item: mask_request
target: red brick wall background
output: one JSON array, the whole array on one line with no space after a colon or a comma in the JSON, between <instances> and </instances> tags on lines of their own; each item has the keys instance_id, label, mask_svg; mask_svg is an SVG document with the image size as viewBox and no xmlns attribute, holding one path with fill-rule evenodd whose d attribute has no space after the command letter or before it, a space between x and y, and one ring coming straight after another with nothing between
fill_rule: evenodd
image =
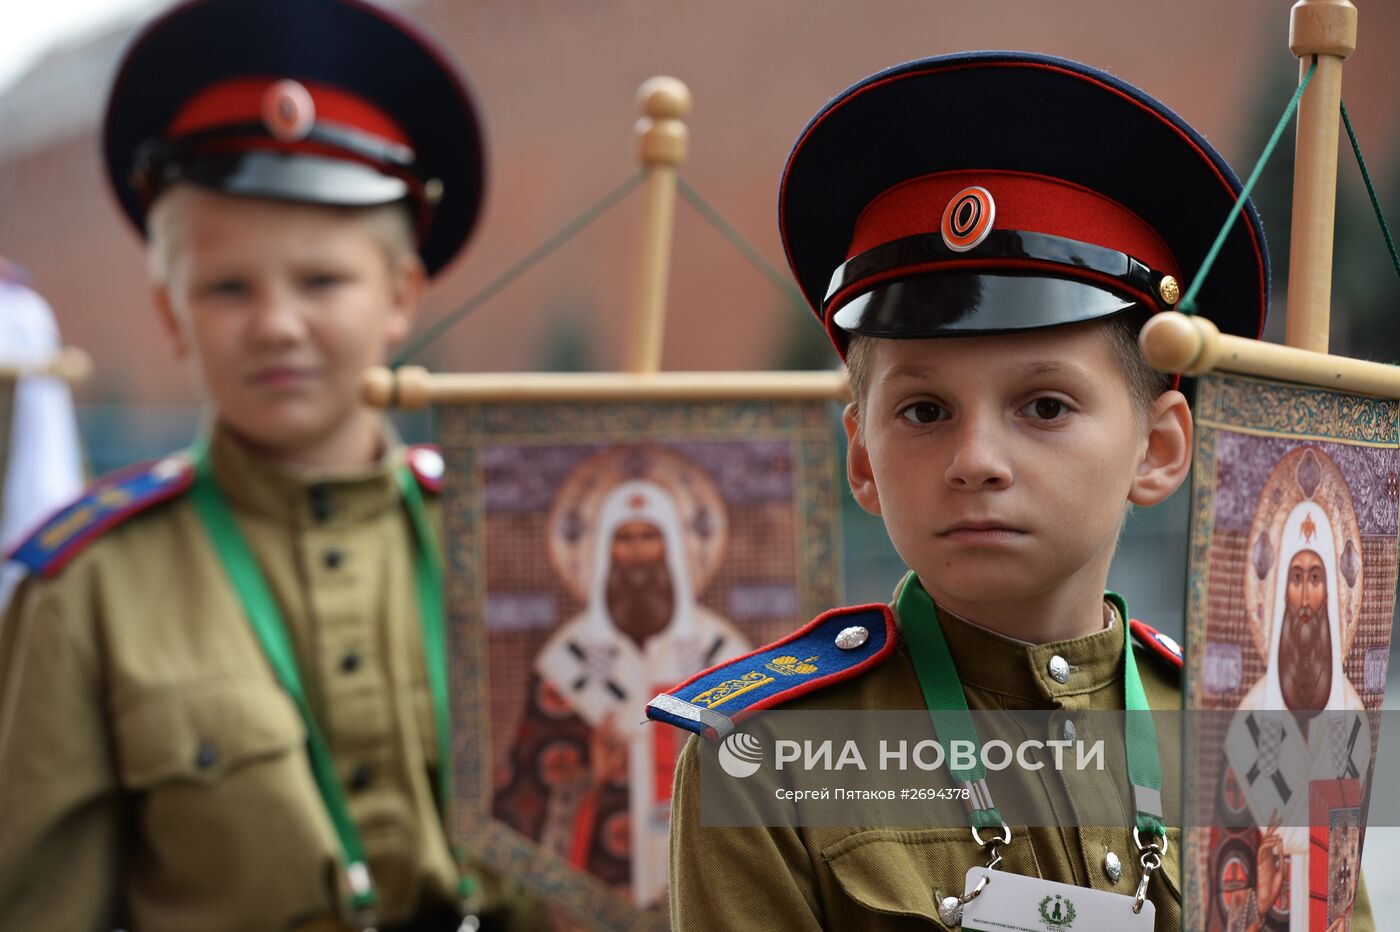
<instances>
[{"instance_id":1,"label":"red brick wall background","mask_svg":"<svg viewBox=\"0 0 1400 932\"><path fill-rule=\"evenodd\" d=\"M1285 101L1261 100L1263 75L1287 57L1287 0L1193 0L1164 4L1115 0L883 0L876 4L818 0L627 0L579 4L533 0L422 0L408 5L461 59L477 91L488 135L490 188L484 216L467 255L442 276L423 310L426 321L445 313L634 169L634 89L649 75L668 72L688 82L694 94L691 152L683 174L777 265L783 264L775 223L775 186L786 152L803 123L827 98L866 73L909 58L969 48L1029 48L1085 60L1135 82L1186 116L1245 174L1256 158L1245 129L1260 107L1280 111ZM72 105L70 98L22 102L36 75L0 95L0 251L27 266L57 311L66 339L91 351L100 373L81 398L134 404L189 401L186 377L161 340L147 297L142 250L105 191L96 152L95 117L120 36L53 56L37 70L69 77L62 94L83 100L92 114L63 137L17 156L11 143L35 110ZM635 196L523 280L505 290L424 357L435 369L506 370L537 368L560 321L570 319L588 332L596 367L619 367L634 256L639 201ZM679 204L664 366L670 369L769 367L796 325L777 292L687 207ZM1400 4L1360 0L1361 47L1346 69L1345 94L1372 163L1391 165L1400 136L1399 80L1388 52L1400 38ZM1347 184L1355 183L1350 154L1343 152Z\"/></svg>"}]
</instances>

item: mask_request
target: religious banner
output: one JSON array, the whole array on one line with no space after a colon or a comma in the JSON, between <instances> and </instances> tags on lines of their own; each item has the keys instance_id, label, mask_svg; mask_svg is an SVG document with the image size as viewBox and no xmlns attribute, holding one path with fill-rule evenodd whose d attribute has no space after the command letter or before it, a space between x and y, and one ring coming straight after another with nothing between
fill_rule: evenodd
<instances>
[{"instance_id":1,"label":"religious banner","mask_svg":"<svg viewBox=\"0 0 1400 932\"><path fill-rule=\"evenodd\" d=\"M780 637L839 601L838 461L829 400L562 400L438 405L438 439L446 460L444 496L450 672L456 782L453 819L456 836L490 868L526 886L565 917L562 927L666 927L667 835L672 774L683 741L678 730L646 724L645 705L658 691L696 672ZM791 657L792 669L802 671L805 658Z\"/></svg>"},{"instance_id":2,"label":"religious banner","mask_svg":"<svg viewBox=\"0 0 1400 932\"><path fill-rule=\"evenodd\" d=\"M1189 928L1215 930L1345 930L1355 896L1378 731L1374 715L1384 697L1396 582L1399 402L1220 373L1200 377L1195 408L1196 438L1187 594L1187 709L1201 711L1187 737L1187 799L1194 801L1183 859L1187 877L1186 903L1198 904Z\"/></svg>"}]
</instances>

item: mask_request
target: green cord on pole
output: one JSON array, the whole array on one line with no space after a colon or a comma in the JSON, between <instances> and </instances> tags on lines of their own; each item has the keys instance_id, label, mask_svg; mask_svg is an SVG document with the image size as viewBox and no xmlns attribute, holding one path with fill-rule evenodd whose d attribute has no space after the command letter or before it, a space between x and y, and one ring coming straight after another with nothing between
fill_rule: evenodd
<instances>
[{"instance_id":1,"label":"green cord on pole","mask_svg":"<svg viewBox=\"0 0 1400 932\"><path fill-rule=\"evenodd\" d=\"M460 306L421 333L393 358L389 366L396 369L439 338L466 315L477 308L596 220L637 187L645 175L645 170L640 170L578 215L547 240L494 279Z\"/></svg>"},{"instance_id":2,"label":"green cord on pole","mask_svg":"<svg viewBox=\"0 0 1400 932\"><path fill-rule=\"evenodd\" d=\"M1397 249L1384 215L1365 162L1344 101L1341 101L1341 114L1371 202L1396 273L1400 277L1400 255L1397 255Z\"/></svg>"},{"instance_id":3,"label":"green cord on pole","mask_svg":"<svg viewBox=\"0 0 1400 932\"><path fill-rule=\"evenodd\" d=\"M1227 237L1268 160L1297 108L1304 92L1317 68L1317 62L1314 58L1264 148L1198 271L1177 308L1181 313L1192 314L1195 309L1195 298L1222 248Z\"/></svg>"},{"instance_id":4,"label":"green cord on pole","mask_svg":"<svg viewBox=\"0 0 1400 932\"><path fill-rule=\"evenodd\" d=\"M797 308L805 309L807 305L806 299L793 281L769 262L755 246L751 243L711 205L704 199L702 195L682 177L677 177L678 191L685 200L765 277Z\"/></svg>"}]
</instances>

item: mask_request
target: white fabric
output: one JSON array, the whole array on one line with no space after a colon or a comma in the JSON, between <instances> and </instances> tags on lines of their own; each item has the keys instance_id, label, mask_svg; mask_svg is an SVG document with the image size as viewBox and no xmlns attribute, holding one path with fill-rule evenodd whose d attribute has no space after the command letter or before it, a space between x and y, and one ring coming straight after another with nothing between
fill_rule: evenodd
<instances>
[{"instance_id":1,"label":"white fabric","mask_svg":"<svg viewBox=\"0 0 1400 932\"><path fill-rule=\"evenodd\" d=\"M80 449L72 398L66 383L50 376L21 378L15 389L9 456L6 466L4 500L0 508L0 545L7 554L49 515L76 497L84 488ZM33 291L17 283L0 281L0 364L8 366L46 364L61 347L57 328L49 305ZM7 563L0 572L0 612L23 573L19 565Z\"/></svg>"}]
</instances>

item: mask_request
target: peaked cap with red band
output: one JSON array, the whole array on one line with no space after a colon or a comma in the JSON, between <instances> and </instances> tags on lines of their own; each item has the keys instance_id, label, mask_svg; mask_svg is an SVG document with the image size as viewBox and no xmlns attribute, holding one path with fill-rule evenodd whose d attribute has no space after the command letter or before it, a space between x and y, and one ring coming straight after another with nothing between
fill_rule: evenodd
<instances>
[{"instance_id":1,"label":"peaked cap with red band","mask_svg":"<svg viewBox=\"0 0 1400 932\"><path fill-rule=\"evenodd\" d=\"M484 174L481 134L468 88L447 54L406 18L367 0L197 0L181 3L148 25L126 50L113 85L104 123L104 153L110 181L126 215L144 234L147 210L166 185L187 182L233 195L362 208L404 201L416 221L420 255L430 275L447 265L465 243L480 211Z\"/></svg>"},{"instance_id":2,"label":"peaked cap with red band","mask_svg":"<svg viewBox=\"0 0 1400 932\"><path fill-rule=\"evenodd\" d=\"M1131 309L1152 313L1175 305L1237 199L1242 185L1224 160L1199 134L1162 104L1113 76L1068 60L1021 52L971 52L910 62L871 76L835 97L807 124L789 156L780 187L779 222L787 258L802 290L843 357L850 334L910 338L1009 332L1098 319ZM1262 226L1252 203L1246 204L1197 300L1223 331L1256 338L1261 334L1269 300L1269 264Z\"/></svg>"}]
</instances>

